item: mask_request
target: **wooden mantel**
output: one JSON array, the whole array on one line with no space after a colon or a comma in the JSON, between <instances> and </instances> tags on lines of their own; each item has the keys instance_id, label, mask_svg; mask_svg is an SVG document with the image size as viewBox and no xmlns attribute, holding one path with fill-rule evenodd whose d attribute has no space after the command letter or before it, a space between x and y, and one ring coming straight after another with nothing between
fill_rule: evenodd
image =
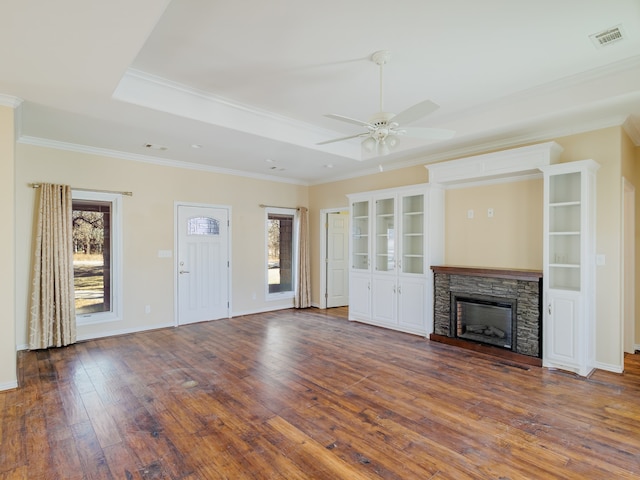
<instances>
[{"instance_id":1,"label":"wooden mantel","mask_svg":"<svg viewBox=\"0 0 640 480\"><path fill-rule=\"evenodd\" d=\"M446 274L500 278L528 281L537 281L542 278L544 272L537 270L515 269L508 269L488 267L475 267L442 265L444 266L432 266L431 269L436 273Z\"/></svg>"}]
</instances>

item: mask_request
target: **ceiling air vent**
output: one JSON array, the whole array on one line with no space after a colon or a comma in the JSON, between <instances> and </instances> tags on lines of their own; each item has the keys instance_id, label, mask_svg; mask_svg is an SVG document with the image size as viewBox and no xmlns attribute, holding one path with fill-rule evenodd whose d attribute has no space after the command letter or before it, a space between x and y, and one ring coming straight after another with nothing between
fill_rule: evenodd
<instances>
[{"instance_id":1,"label":"ceiling air vent","mask_svg":"<svg viewBox=\"0 0 640 480\"><path fill-rule=\"evenodd\" d=\"M601 32L590 35L590 37L595 46L599 48L618 42L626 38L622 25L618 25Z\"/></svg>"}]
</instances>

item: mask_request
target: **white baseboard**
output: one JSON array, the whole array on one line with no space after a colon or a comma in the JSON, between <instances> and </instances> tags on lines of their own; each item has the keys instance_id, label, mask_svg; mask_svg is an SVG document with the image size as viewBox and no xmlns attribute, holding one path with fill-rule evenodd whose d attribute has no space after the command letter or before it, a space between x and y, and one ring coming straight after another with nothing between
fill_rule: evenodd
<instances>
[{"instance_id":1,"label":"white baseboard","mask_svg":"<svg viewBox=\"0 0 640 480\"><path fill-rule=\"evenodd\" d=\"M117 330L104 331L94 334L77 335L77 341L84 341L113 336L135 333L176 326L172 323L148 326L141 328L115 329ZM231 317L264 313L292 308L291 306L273 306L275 307L264 308L253 311L233 312ZM29 350L29 345L27 344L17 345L17 351L25 350ZM16 387L7 387L11 389ZM2 387L0 384L0 390Z\"/></svg>"},{"instance_id":2,"label":"white baseboard","mask_svg":"<svg viewBox=\"0 0 640 480\"><path fill-rule=\"evenodd\" d=\"M15 382L9 382L0 384L0 391L10 390L18 388L18 384L17 381L13 381Z\"/></svg>"},{"instance_id":3,"label":"white baseboard","mask_svg":"<svg viewBox=\"0 0 640 480\"><path fill-rule=\"evenodd\" d=\"M138 328L120 329L103 332L101 332L98 334L93 334L77 335L77 341L89 340L107 337L127 334L140 332L160 329L163 328L172 327L174 326L173 322L168 324L161 324L143 327L144 328Z\"/></svg>"},{"instance_id":4,"label":"white baseboard","mask_svg":"<svg viewBox=\"0 0 640 480\"><path fill-rule=\"evenodd\" d=\"M290 309L293 308L293 305L287 306L280 305L276 306L264 308L254 310L240 311L232 312L232 316L231 318L239 316L251 315L256 314L265 313L274 311Z\"/></svg>"},{"instance_id":5,"label":"white baseboard","mask_svg":"<svg viewBox=\"0 0 640 480\"><path fill-rule=\"evenodd\" d=\"M595 368L602 370L609 371L615 373L623 373L624 369L623 366L618 365L608 364L600 362L596 362Z\"/></svg>"}]
</instances>

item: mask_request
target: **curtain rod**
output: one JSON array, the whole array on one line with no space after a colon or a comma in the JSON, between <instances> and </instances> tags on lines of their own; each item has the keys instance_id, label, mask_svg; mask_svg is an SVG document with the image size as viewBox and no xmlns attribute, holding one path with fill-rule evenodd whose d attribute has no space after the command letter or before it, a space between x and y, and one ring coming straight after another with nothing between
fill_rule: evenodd
<instances>
[{"instance_id":1,"label":"curtain rod","mask_svg":"<svg viewBox=\"0 0 640 480\"><path fill-rule=\"evenodd\" d=\"M273 208L292 209L298 209L302 207L291 207L275 206L271 205L259 204L259 207L262 208Z\"/></svg>"},{"instance_id":2,"label":"curtain rod","mask_svg":"<svg viewBox=\"0 0 640 480\"><path fill-rule=\"evenodd\" d=\"M129 191L121 191L105 190L93 189L79 188L71 187L72 190L88 192L108 193L113 194L120 194L126 196L133 196L133 193ZM39 183L33 183L29 184L32 188L38 188L42 185Z\"/></svg>"}]
</instances>

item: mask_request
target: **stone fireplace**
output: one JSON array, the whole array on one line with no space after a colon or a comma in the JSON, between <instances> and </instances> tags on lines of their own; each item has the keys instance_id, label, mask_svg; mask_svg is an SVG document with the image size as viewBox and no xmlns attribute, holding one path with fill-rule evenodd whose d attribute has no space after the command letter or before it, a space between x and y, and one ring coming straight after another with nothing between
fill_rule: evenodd
<instances>
[{"instance_id":1,"label":"stone fireplace","mask_svg":"<svg viewBox=\"0 0 640 480\"><path fill-rule=\"evenodd\" d=\"M541 299L542 273L538 271L484 268L438 266L433 268L435 296L434 301L434 332L429 339L521 360L526 360L535 365L540 364L542 339L541 322Z\"/></svg>"}]
</instances>

